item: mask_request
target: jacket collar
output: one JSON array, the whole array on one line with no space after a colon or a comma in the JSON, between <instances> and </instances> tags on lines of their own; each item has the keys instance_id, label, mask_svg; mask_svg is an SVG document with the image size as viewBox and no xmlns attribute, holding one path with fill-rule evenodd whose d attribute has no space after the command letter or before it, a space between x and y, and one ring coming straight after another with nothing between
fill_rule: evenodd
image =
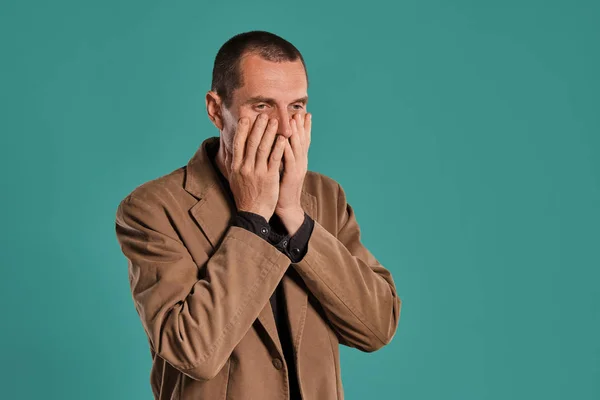
<instances>
[{"instance_id":1,"label":"jacket collar","mask_svg":"<svg viewBox=\"0 0 600 400\"><path fill-rule=\"evenodd\" d=\"M185 190L192 194L199 199L203 198L208 191L218 182L218 174L211 161L211 157L215 155L220 145L219 137L209 137L202 142L200 146L191 159L187 162L186 175L184 186Z\"/></svg>"}]
</instances>

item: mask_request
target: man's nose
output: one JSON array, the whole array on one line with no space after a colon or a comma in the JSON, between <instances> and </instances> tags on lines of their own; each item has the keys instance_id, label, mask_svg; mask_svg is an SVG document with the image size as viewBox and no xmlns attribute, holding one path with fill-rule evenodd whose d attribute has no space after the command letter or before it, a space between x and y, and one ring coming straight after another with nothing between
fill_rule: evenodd
<instances>
[{"instance_id":1,"label":"man's nose","mask_svg":"<svg viewBox=\"0 0 600 400\"><path fill-rule=\"evenodd\" d=\"M287 110L282 110L277 113L278 125L278 131L277 133L287 139L292 136L292 131L291 127L290 120L294 114L290 114Z\"/></svg>"}]
</instances>

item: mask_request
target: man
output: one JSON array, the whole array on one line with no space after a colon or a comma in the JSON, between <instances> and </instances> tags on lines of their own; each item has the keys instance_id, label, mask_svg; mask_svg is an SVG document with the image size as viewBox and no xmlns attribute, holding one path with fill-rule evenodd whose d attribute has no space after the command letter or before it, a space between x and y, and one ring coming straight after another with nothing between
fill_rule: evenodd
<instances>
[{"instance_id":1,"label":"man","mask_svg":"<svg viewBox=\"0 0 600 400\"><path fill-rule=\"evenodd\" d=\"M208 117L221 133L204 141L186 166L139 186L118 205L115 232L129 264L129 277L134 303L148 338L152 357L151 384L156 399L295 399L316 400L343 399L338 346L342 344L370 353L390 342L397 329L401 304L391 275L360 242L360 231L354 213L340 185L332 179L307 169L312 120L306 108L308 81L303 57L291 43L269 32L253 31L234 36L221 47L214 62L212 89L205 95Z\"/></svg>"}]
</instances>

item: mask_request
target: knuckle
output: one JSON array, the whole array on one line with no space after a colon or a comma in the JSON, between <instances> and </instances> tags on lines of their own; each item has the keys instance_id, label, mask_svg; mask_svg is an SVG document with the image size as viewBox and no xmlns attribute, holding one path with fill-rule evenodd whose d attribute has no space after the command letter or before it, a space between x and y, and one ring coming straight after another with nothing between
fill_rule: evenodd
<instances>
[{"instance_id":1,"label":"knuckle","mask_svg":"<svg viewBox=\"0 0 600 400\"><path fill-rule=\"evenodd\" d=\"M246 164L239 168L239 174L245 177L251 176L250 175L252 171L251 167L248 165Z\"/></svg>"},{"instance_id":2,"label":"knuckle","mask_svg":"<svg viewBox=\"0 0 600 400\"><path fill-rule=\"evenodd\" d=\"M278 153L273 153L270 158L272 159L270 160L276 161L280 161L282 158L282 156Z\"/></svg>"}]
</instances>

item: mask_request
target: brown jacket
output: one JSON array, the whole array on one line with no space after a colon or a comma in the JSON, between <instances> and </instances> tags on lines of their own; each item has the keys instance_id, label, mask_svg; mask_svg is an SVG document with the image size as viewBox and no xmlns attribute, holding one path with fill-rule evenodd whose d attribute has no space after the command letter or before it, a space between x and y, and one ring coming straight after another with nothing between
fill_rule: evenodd
<instances>
[{"instance_id":1,"label":"brown jacket","mask_svg":"<svg viewBox=\"0 0 600 400\"><path fill-rule=\"evenodd\" d=\"M186 166L139 186L119 204L116 216L116 234L129 266L129 277L134 303L148 338L153 362L150 381L156 399L208 400L229 399L252 400L289 399L287 370L269 299L282 279L302 396L306 400L344 399L339 362L339 343L370 353L390 342L397 329L401 304L391 275L360 242L360 232L352 207L348 204L343 190L335 180L310 170L306 175L301 199L304 210L315 222L306 255L298 264L291 264L288 257L256 234L229 223L236 208L227 198L207 153L207 146L219 146L219 137L212 137L205 140Z\"/></svg>"}]
</instances>

